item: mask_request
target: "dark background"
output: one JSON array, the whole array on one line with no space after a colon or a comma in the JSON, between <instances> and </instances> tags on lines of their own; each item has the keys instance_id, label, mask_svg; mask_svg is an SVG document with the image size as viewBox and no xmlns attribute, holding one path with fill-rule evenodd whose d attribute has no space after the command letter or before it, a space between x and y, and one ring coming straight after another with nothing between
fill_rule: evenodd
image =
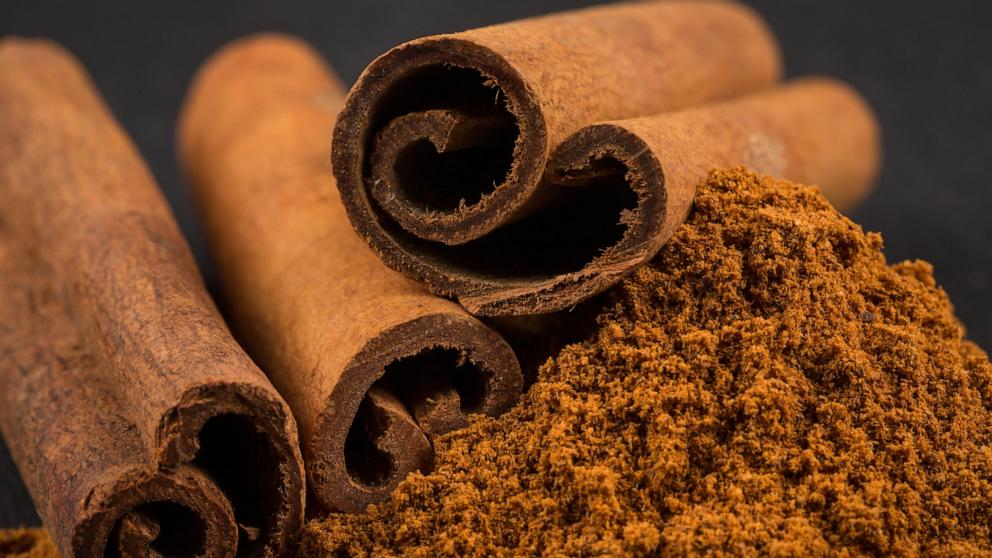
<instances>
[{"instance_id":1,"label":"dark background","mask_svg":"<svg viewBox=\"0 0 992 558\"><path fill-rule=\"evenodd\" d=\"M845 78L864 93L876 110L883 128L886 160L878 189L852 218L884 235L890 261L921 257L934 263L939 282L948 291L973 341L992 349L992 252L986 244L992 239L992 135L992 3L956 1L927 2L843 0L751 0L780 37L789 76L820 72ZM155 173L210 280L212 275L188 195L181 185L174 159L174 123L186 87L199 64L226 41L260 30L281 30L296 34L317 45L346 82L352 82L367 62L391 46L416 36L452 31L595 3L587 0L490 0L309 2L189 1L136 2L132 0L106 1L0 0L0 35L48 36L62 42L82 60ZM38 523L37 516L4 446L0 445L0 527Z\"/></svg>"}]
</instances>

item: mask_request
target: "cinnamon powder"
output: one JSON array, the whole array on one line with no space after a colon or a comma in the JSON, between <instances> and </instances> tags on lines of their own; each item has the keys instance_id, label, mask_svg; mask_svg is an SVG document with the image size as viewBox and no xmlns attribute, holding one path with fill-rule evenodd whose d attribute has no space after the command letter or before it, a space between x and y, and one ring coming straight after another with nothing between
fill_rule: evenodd
<instances>
[{"instance_id":1,"label":"cinnamon powder","mask_svg":"<svg viewBox=\"0 0 992 558\"><path fill-rule=\"evenodd\" d=\"M0 557L9 558L58 558L58 554L53 541L45 530L32 528L11 529L0 530Z\"/></svg>"},{"instance_id":2,"label":"cinnamon powder","mask_svg":"<svg viewBox=\"0 0 992 558\"><path fill-rule=\"evenodd\" d=\"M617 288L593 339L571 346L545 364L521 404L501 418L476 418L470 428L440 438L433 473L407 477L390 500L359 515L334 514L309 522L300 556L585 556L719 554L748 555L992 555L992 366L984 352L966 339L947 299L924 262L885 263L880 235L866 232L831 208L816 190L736 170L714 172L698 192L693 213L655 260ZM36 551L31 558L55 555Z\"/></svg>"},{"instance_id":3,"label":"cinnamon powder","mask_svg":"<svg viewBox=\"0 0 992 558\"><path fill-rule=\"evenodd\" d=\"M737 170L714 172L698 192L693 213L652 264L641 269L617 288L612 305L599 317L599 333L588 342L570 346L546 364L522 403L502 418L481 420L440 440L434 473L407 477L390 500L361 515L332 515L310 522L302 547L303 556L599 556L710 553L787 555L868 554L992 555L992 368L984 351L967 341L947 299L924 262L885 263L880 235L863 231L828 205L816 190Z\"/></svg>"}]
</instances>

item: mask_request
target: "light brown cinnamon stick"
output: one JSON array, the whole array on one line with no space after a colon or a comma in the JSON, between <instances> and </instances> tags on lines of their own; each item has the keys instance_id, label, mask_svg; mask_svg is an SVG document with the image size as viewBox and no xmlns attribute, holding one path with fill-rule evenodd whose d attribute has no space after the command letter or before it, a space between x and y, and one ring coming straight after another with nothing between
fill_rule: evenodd
<instances>
[{"instance_id":1,"label":"light brown cinnamon stick","mask_svg":"<svg viewBox=\"0 0 992 558\"><path fill-rule=\"evenodd\" d=\"M231 337L206 292L189 251L149 173L128 138L116 124L78 63L58 46L42 41L0 40L0 428L42 516L63 556L281 556L292 546L302 523L304 488L296 428L288 406Z\"/></svg>"},{"instance_id":2,"label":"light brown cinnamon stick","mask_svg":"<svg viewBox=\"0 0 992 558\"><path fill-rule=\"evenodd\" d=\"M197 198L222 281L233 324L246 346L290 403L301 427L309 483L321 504L332 510L358 511L383 498L411 471L429 469L432 459L431 437L466 424L468 413L498 414L518 399L522 381L517 359L502 338L453 303L431 295L422 287L383 266L352 230L339 200L327 158L331 128L344 97L341 85L315 52L297 40L267 34L237 42L218 53L200 70L183 109L178 135L182 165Z\"/></svg>"}]
</instances>

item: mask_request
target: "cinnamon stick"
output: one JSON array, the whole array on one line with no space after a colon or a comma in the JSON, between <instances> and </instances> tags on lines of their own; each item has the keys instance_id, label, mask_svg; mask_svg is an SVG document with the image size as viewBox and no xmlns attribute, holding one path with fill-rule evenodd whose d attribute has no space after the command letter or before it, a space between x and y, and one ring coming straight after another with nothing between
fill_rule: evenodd
<instances>
[{"instance_id":1,"label":"cinnamon stick","mask_svg":"<svg viewBox=\"0 0 992 558\"><path fill-rule=\"evenodd\" d=\"M358 511L383 498L411 471L431 468L433 436L466 425L468 413L496 414L508 408L520 395L522 380L517 360L503 339L452 302L432 296L423 287L385 267L353 232L339 200L328 160L328 140L344 96L341 84L316 53L297 39L264 35L235 42L214 56L198 73L182 112L179 134L181 163L197 198L235 328L244 344L288 400L300 424L309 483L318 500L329 510Z\"/></svg>"},{"instance_id":2,"label":"cinnamon stick","mask_svg":"<svg viewBox=\"0 0 992 558\"><path fill-rule=\"evenodd\" d=\"M62 556L281 556L293 545L301 525L304 500L303 470L295 425L289 409L268 380L233 340L206 292L188 248L152 178L129 139L113 119L80 65L62 48L44 41L5 39L0 42L0 429Z\"/></svg>"}]
</instances>

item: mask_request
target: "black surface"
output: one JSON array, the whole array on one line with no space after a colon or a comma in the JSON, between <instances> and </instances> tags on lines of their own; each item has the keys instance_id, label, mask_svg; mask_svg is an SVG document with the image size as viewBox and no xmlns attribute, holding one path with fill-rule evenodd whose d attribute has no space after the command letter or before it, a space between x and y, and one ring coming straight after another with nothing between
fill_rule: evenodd
<instances>
[{"instance_id":1,"label":"black surface","mask_svg":"<svg viewBox=\"0 0 992 558\"><path fill-rule=\"evenodd\" d=\"M783 43L789 74L826 73L849 80L870 99L882 122L887 155L881 183L868 203L853 216L867 228L884 233L889 259L923 258L935 263L937 278L950 294L974 341L992 348L992 251L985 244L992 239L992 190L986 177L992 170L992 34L988 30L992 4L980 2L829 1L752 1L767 18ZM425 34L450 31L593 3L584 1L489 0L318 2L179 2L0 0L0 35L49 36L67 45L88 67L101 90L149 162L210 278L201 235L174 163L173 126L185 88L199 63L226 41L261 29L294 32L318 46L346 81L353 81L368 61L396 43ZM4 449L0 444L0 527L37 522L30 501Z\"/></svg>"}]
</instances>

